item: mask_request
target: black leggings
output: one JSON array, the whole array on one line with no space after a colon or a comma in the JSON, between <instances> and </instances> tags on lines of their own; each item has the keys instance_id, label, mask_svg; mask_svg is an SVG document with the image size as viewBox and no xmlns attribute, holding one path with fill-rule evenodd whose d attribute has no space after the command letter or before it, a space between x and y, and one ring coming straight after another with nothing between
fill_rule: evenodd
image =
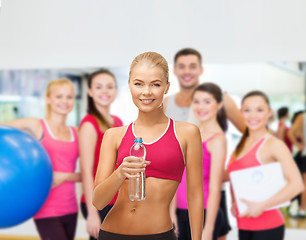
<instances>
[{"instance_id":1,"label":"black leggings","mask_svg":"<svg viewBox=\"0 0 306 240\"><path fill-rule=\"evenodd\" d=\"M189 221L188 210L182 209L177 209L177 213L179 232L178 240L191 240L191 234L190 225ZM224 216L222 211L223 210L219 209L216 217L213 234L213 240L216 240L219 236L220 231L223 225L224 220ZM205 222L206 210L204 210L204 224L203 228L205 226Z\"/></svg>"},{"instance_id":2,"label":"black leggings","mask_svg":"<svg viewBox=\"0 0 306 240\"><path fill-rule=\"evenodd\" d=\"M219 210L218 210L215 222L213 234L213 240L217 240L220 235L220 230L221 232L222 227L224 224L224 216L223 212L219 207ZM204 210L204 226L205 226L206 210Z\"/></svg>"},{"instance_id":3,"label":"black leggings","mask_svg":"<svg viewBox=\"0 0 306 240\"><path fill-rule=\"evenodd\" d=\"M100 229L98 240L177 240L173 229L171 230L163 233L148 235L125 235L113 233L101 230Z\"/></svg>"},{"instance_id":4,"label":"black leggings","mask_svg":"<svg viewBox=\"0 0 306 240\"><path fill-rule=\"evenodd\" d=\"M178 232L179 230L178 240L191 240L191 234L190 225L189 221L188 210L184 209L178 209L176 210L178 225Z\"/></svg>"},{"instance_id":5,"label":"black leggings","mask_svg":"<svg viewBox=\"0 0 306 240\"><path fill-rule=\"evenodd\" d=\"M231 229L231 227L229 223L228 213L226 199L226 195L225 190L222 190L221 193L220 207L224 216L223 221L224 219L223 224L219 232L219 237L227 235L228 233Z\"/></svg>"},{"instance_id":6,"label":"black leggings","mask_svg":"<svg viewBox=\"0 0 306 240\"><path fill-rule=\"evenodd\" d=\"M56 217L43 218L39 219L34 219L34 222L41 238L43 240L73 240L75 235L76 226L77 220L77 213L73 214L70 214L62 216Z\"/></svg>"},{"instance_id":7,"label":"black leggings","mask_svg":"<svg viewBox=\"0 0 306 240\"><path fill-rule=\"evenodd\" d=\"M284 238L284 236L285 228L283 224L282 226L275 228L267 230L257 231L239 230L239 240L283 240Z\"/></svg>"},{"instance_id":8,"label":"black leggings","mask_svg":"<svg viewBox=\"0 0 306 240\"><path fill-rule=\"evenodd\" d=\"M113 206L114 205L107 205L106 207L101 210L98 211L101 221L101 223L102 223L104 219L110 210ZM87 219L88 213L87 208L85 203L81 202L81 210L83 215L85 219ZM97 239L91 236L89 236L89 240L95 240Z\"/></svg>"}]
</instances>

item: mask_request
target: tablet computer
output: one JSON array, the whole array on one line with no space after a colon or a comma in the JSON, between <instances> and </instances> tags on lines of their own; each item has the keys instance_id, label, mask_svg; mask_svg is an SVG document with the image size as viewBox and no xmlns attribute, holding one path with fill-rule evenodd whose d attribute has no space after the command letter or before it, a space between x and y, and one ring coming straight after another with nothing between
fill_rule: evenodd
<instances>
[{"instance_id":1,"label":"tablet computer","mask_svg":"<svg viewBox=\"0 0 306 240\"><path fill-rule=\"evenodd\" d=\"M278 192L286 185L286 181L283 174L280 162L276 162L274 163L266 164L262 165L241 170L234 171L230 173L230 179L237 204L238 210L240 214L244 213L247 209L247 205L239 199L245 199L250 201L259 202L264 201L272 197ZM281 204L275 206L267 210L283 207L290 205L290 200Z\"/></svg>"}]
</instances>

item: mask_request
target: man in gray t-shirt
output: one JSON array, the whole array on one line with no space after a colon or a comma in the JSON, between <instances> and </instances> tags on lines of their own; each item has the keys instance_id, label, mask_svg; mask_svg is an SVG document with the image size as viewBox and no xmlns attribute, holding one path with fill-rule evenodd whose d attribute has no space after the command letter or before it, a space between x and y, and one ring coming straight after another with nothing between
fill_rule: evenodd
<instances>
[{"instance_id":1,"label":"man in gray t-shirt","mask_svg":"<svg viewBox=\"0 0 306 240\"><path fill-rule=\"evenodd\" d=\"M201 54L194 49L187 48L181 50L175 55L174 62L174 68L173 70L179 82L180 89L178 93L171 95L164 100L164 111L167 116L177 121L186 121L198 125L198 121L195 116L191 108L193 91L200 84L199 79L204 71L202 64ZM185 213L183 214L177 212L177 217L175 212L176 204L176 198L175 198L171 205L171 209L170 213L176 229L176 233L178 233L178 226L180 229L180 233L178 239L181 240L191 239L188 218ZM228 119L242 132L244 131L245 127L241 114L234 101L228 94L223 93L224 106ZM220 232L221 236L225 236L230 228L227 222L223 225L224 232ZM224 196L223 200L224 205L226 201ZM178 209L178 211L182 210L184 213L185 209Z\"/></svg>"},{"instance_id":2,"label":"man in gray t-shirt","mask_svg":"<svg viewBox=\"0 0 306 240\"><path fill-rule=\"evenodd\" d=\"M173 70L179 82L179 86L180 88L179 92L166 98L164 101L164 106L165 114L169 117L175 120L180 121L187 121L192 123L197 124L198 122L193 113L191 109L192 97L193 91L200 83L199 79L204 71L202 64L202 59L201 55L197 50L189 48L180 50L175 56L174 61L174 68ZM224 102L224 106L228 119L234 124L236 128L242 132L244 131L245 127L241 117L241 114L233 99L225 92L223 95Z\"/></svg>"}]
</instances>

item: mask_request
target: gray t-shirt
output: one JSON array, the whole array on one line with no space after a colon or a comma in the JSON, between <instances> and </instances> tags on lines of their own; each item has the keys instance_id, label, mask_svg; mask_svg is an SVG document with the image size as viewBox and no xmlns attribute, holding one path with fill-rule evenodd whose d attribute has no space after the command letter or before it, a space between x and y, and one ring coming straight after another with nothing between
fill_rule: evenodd
<instances>
[{"instance_id":1,"label":"gray t-shirt","mask_svg":"<svg viewBox=\"0 0 306 240\"><path fill-rule=\"evenodd\" d=\"M165 114L170 118L171 118L176 121L182 121L189 122L194 124L199 125L199 121L196 118L191 108L192 107L179 107L175 102L175 94L168 96L166 111L165 109Z\"/></svg>"}]
</instances>

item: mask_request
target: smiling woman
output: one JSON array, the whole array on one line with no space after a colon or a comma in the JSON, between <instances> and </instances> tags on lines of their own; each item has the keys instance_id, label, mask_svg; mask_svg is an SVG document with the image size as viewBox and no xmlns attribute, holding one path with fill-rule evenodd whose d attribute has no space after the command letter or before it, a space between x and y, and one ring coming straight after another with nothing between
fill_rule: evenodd
<instances>
[{"instance_id":1,"label":"smiling woman","mask_svg":"<svg viewBox=\"0 0 306 240\"><path fill-rule=\"evenodd\" d=\"M138 117L134 122L126 126L107 130L102 143L100 157L93 193L93 204L98 209L104 208L120 189L117 200L100 227L99 239L105 240L112 239L167 239L172 240L176 239L169 211L169 205L181 180L185 163L187 170L188 200L190 207L191 230L193 239L200 240L202 231L203 217L202 156L201 140L199 130L196 126L183 122L176 122L166 117L162 108L163 99L169 88L168 75L168 65L166 61L159 53L147 52L136 57L131 65L129 77L129 86L133 101L138 109ZM128 193L128 179L146 170L146 199L140 202L130 201ZM147 151L146 161L144 163L141 158L129 156L129 151L136 136L142 138Z\"/></svg>"},{"instance_id":2,"label":"smiling woman","mask_svg":"<svg viewBox=\"0 0 306 240\"><path fill-rule=\"evenodd\" d=\"M110 114L110 108L116 96L117 90L117 86L115 77L113 73L106 69L101 69L91 73L87 81L88 85L87 98L87 114L83 119L80 125L79 132L80 160L82 179L82 186L84 194L81 199L81 209L83 214L86 219L86 229L91 239L96 239L98 236L100 226L106 215L113 205L117 197L114 197L105 208L98 212L96 208L92 204L92 193L94 178L96 174L99 159L101 142L104 136L104 132L111 127L118 127L123 125L122 121L116 116Z\"/></svg>"},{"instance_id":3,"label":"smiling woman","mask_svg":"<svg viewBox=\"0 0 306 240\"><path fill-rule=\"evenodd\" d=\"M9 125L18 128L31 134L38 140L46 150L51 160L53 168L53 177L52 188L46 202L34 217L35 224L40 236L42 240L74 239L78 210L76 196L75 182L81 181L80 173L75 173L76 163L78 156L78 137L75 128L66 125L66 121L68 114L73 110L75 94L73 85L71 81L67 79L59 79L49 82L46 91L46 119L25 118L3 123Z\"/></svg>"},{"instance_id":4,"label":"smiling woman","mask_svg":"<svg viewBox=\"0 0 306 240\"><path fill-rule=\"evenodd\" d=\"M141 66L137 66L134 71L138 73L137 79L130 80L129 84L130 90L132 94L134 104L142 111L143 111L157 105L159 107L161 107L163 99L163 95L166 94L169 88L169 82L163 81L159 79L163 79L162 76L162 72L160 69L148 68ZM151 107L146 109L145 106ZM156 77L160 78L155 80Z\"/></svg>"},{"instance_id":5,"label":"smiling woman","mask_svg":"<svg viewBox=\"0 0 306 240\"><path fill-rule=\"evenodd\" d=\"M169 72L167 62L160 59L152 54L152 58L151 61L144 55L134 60L131 66L129 82L129 86L134 104L141 110L141 105L158 105L158 107L161 107L163 99L164 94L168 92L170 84L168 78L169 80ZM136 77L133 75L134 78L130 79L133 73L137 73Z\"/></svg>"},{"instance_id":6,"label":"smiling woman","mask_svg":"<svg viewBox=\"0 0 306 240\"><path fill-rule=\"evenodd\" d=\"M288 201L301 192L304 188L302 180L297 168L287 147L283 142L270 134L266 128L269 116L271 116L272 112L268 98L265 93L258 91L252 91L243 96L241 110L244 121L247 127L230 160L228 167L229 173L262 165L277 162L281 164L282 171L287 183L280 191L270 198L264 201L258 202L242 200L247 206L246 212L239 212L236 203L237 200L234 195L232 196L233 202L232 210L237 219L240 240L245 240L250 239L257 240L269 239L280 240L284 239L284 221L283 217L277 209L270 209L274 206Z\"/></svg>"}]
</instances>

